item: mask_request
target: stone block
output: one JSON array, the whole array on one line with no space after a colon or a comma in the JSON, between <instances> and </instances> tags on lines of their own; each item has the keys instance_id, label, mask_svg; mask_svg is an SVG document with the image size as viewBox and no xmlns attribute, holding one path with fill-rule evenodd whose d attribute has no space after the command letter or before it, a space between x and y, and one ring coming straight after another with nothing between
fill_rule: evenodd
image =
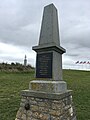
<instances>
[{"instance_id":1,"label":"stone block","mask_svg":"<svg viewBox=\"0 0 90 120\"><path fill-rule=\"evenodd\" d=\"M38 106L36 105L31 105L31 110L34 111L38 111Z\"/></svg>"},{"instance_id":2,"label":"stone block","mask_svg":"<svg viewBox=\"0 0 90 120\"><path fill-rule=\"evenodd\" d=\"M67 91L67 86L66 82L62 81L45 81L41 80L37 81L39 80L33 80L35 81L31 81L29 87L30 90L37 91L47 92L52 93L61 93L59 92L63 93Z\"/></svg>"}]
</instances>

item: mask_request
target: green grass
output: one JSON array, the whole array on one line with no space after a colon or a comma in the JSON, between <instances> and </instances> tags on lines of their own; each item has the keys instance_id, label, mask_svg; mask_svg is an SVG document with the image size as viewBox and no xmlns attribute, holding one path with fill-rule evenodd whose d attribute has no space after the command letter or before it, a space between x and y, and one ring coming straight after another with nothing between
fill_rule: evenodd
<instances>
[{"instance_id":1,"label":"green grass","mask_svg":"<svg viewBox=\"0 0 90 120\"><path fill-rule=\"evenodd\" d=\"M68 89L74 90L73 91L73 98L74 104L76 108L77 116L77 120L90 120L90 70L89 72L87 71L82 71L68 70L69 71L65 70L64 71L64 78L68 85Z\"/></svg>"},{"instance_id":2,"label":"green grass","mask_svg":"<svg viewBox=\"0 0 90 120\"><path fill-rule=\"evenodd\" d=\"M21 99L20 92L21 90L28 89L29 87L29 83L34 77L34 72L22 73L10 73L0 72L0 120L15 120L16 113L19 108L20 100ZM90 120L90 72L84 71L65 70L64 70L63 73L64 79L67 83L68 85L68 89L74 90L73 91L73 98L74 104L76 108L77 116L77 120Z\"/></svg>"},{"instance_id":3,"label":"green grass","mask_svg":"<svg viewBox=\"0 0 90 120\"><path fill-rule=\"evenodd\" d=\"M0 120L15 120L15 116L17 111L19 107L21 95L20 97L20 91L24 89L28 89L29 87L29 83L32 78L33 78L34 74L34 72L28 73L8 73L0 72Z\"/></svg>"}]
</instances>

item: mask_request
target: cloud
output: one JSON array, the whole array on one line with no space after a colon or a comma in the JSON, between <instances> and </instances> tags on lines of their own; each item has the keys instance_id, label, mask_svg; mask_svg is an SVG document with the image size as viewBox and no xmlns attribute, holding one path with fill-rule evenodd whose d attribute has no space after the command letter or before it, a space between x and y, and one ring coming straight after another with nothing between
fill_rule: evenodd
<instances>
[{"instance_id":1,"label":"cloud","mask_svg":"<svg viewBox=\"0 0 90 120\"><path fill-rule=\"evenodd\" d=\"M57 8L58 10L58 14L60 33L60 41L62 47L63 45L65 49L66 47L66 53L64 56L64 64L70 66L70 60L73 65L72 61L76 61L78 59L90 59L89 53L90 49L90 39L89 41L90 35L90 17L89 13L90 9L90 0L64 0L59 0L61 1L55 0L39 0L41 1L33 0L34 1L26 0L0 0L0 45L0 49L1 57L0 61L5 60L11 61L13 60L18 61L22 61L23 56L27 53L29 58L32 62L31 62L34 66L33 60L35 60L35 52L32 51L32 46L38 45L39 36L41 23L43 11L44 6L49 4L53 2ZM3 48L1 46L2 43Z\"/></svg>"},{"instance_id":2,"label":"cloud","mask_svg":"<svg viewBox=\"0 0 90 120\"><path fill-rule=\"evenodd\" d=\"M7 63L15 62L19 62L23 64L24 58L26 53L28 61L28 64L33 64L31 65L35 66L35 53L30 49L24 48L26 47L21 47L8 44L2 43L0 43L0 62L9 62Z\"/></svg>"},{"instance_id":3,"label":"cloud","mask_svg":"<svg viewBox=\"0 0 90 120\"><path fill-rule=\"evenodd\" d=\"M1 2L0 12L0 16L2 16L0 22L0 36L1 40L0 41L3 42L12 44L16 44L17 46L17 44L22 46L23 45L29 45L31 46L33 44L32 41L34 42L38 37L37 38L37 34L39 30L39 24L38 26L37 21L39 21L36 13L39 11L35 9L36 5L36 3L32 4L27 0L26 2L22 0L23 1L19 0L21 1L16 0L14 1L10 0L8 3L7 0L3 1L5 2ZM37 6L38 8L38 5Z\"/></svg>"}]
</instances>

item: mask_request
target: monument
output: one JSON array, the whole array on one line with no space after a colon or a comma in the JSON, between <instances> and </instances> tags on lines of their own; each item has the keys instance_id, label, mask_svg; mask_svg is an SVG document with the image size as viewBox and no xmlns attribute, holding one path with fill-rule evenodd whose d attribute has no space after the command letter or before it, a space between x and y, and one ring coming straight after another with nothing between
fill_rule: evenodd
<instances>
[{"instance_id":1,"label":"monument","mask_svg":"<svg viewBox=\"0 0 90 120\"><path fill-rule=\"evenodd\" d=\"M59 33L58 22L58 15L56 7L52 4L49 5L44 7L43 17L42 22L38 46L34 46L32 49L37 52L36 61L36 65L35 80L31 81L29 85L29 90L23 90L21 93L22 98L21 101L20 107L17 113L16 118L15 120L76 120L76 116L75 111L72 100L72 92L71 90L67 90L67 85L65 81L63 81L62 70L62 54L66 52L66 50L62 47L60 45Z\"/></svg>"},{"instance_id":2,"label":"monument","mask_svg":"<svg viewBox=\"0 0 90 120\"><path fill-rule=\"evenodd\" d=\"M24 62L24 66L27 66L27 58L25 54Z\"/></svg>"}]
</instances>

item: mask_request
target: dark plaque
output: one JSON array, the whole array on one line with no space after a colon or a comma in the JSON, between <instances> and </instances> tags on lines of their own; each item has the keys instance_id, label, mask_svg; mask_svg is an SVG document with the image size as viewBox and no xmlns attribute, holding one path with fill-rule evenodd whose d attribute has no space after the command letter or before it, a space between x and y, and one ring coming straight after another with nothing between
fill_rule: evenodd
<instances>
[{"instance_id":1,"label":"dark plaque","mask_svg":"<svg viewBox=\"0 0 90 120\"><path fill-rule=\"evenodd\" d=\"M42 54L37 54L36 68L36 78L52 78L52 57L53 53L40 53Z\"/></svg>"}]
</instances>

